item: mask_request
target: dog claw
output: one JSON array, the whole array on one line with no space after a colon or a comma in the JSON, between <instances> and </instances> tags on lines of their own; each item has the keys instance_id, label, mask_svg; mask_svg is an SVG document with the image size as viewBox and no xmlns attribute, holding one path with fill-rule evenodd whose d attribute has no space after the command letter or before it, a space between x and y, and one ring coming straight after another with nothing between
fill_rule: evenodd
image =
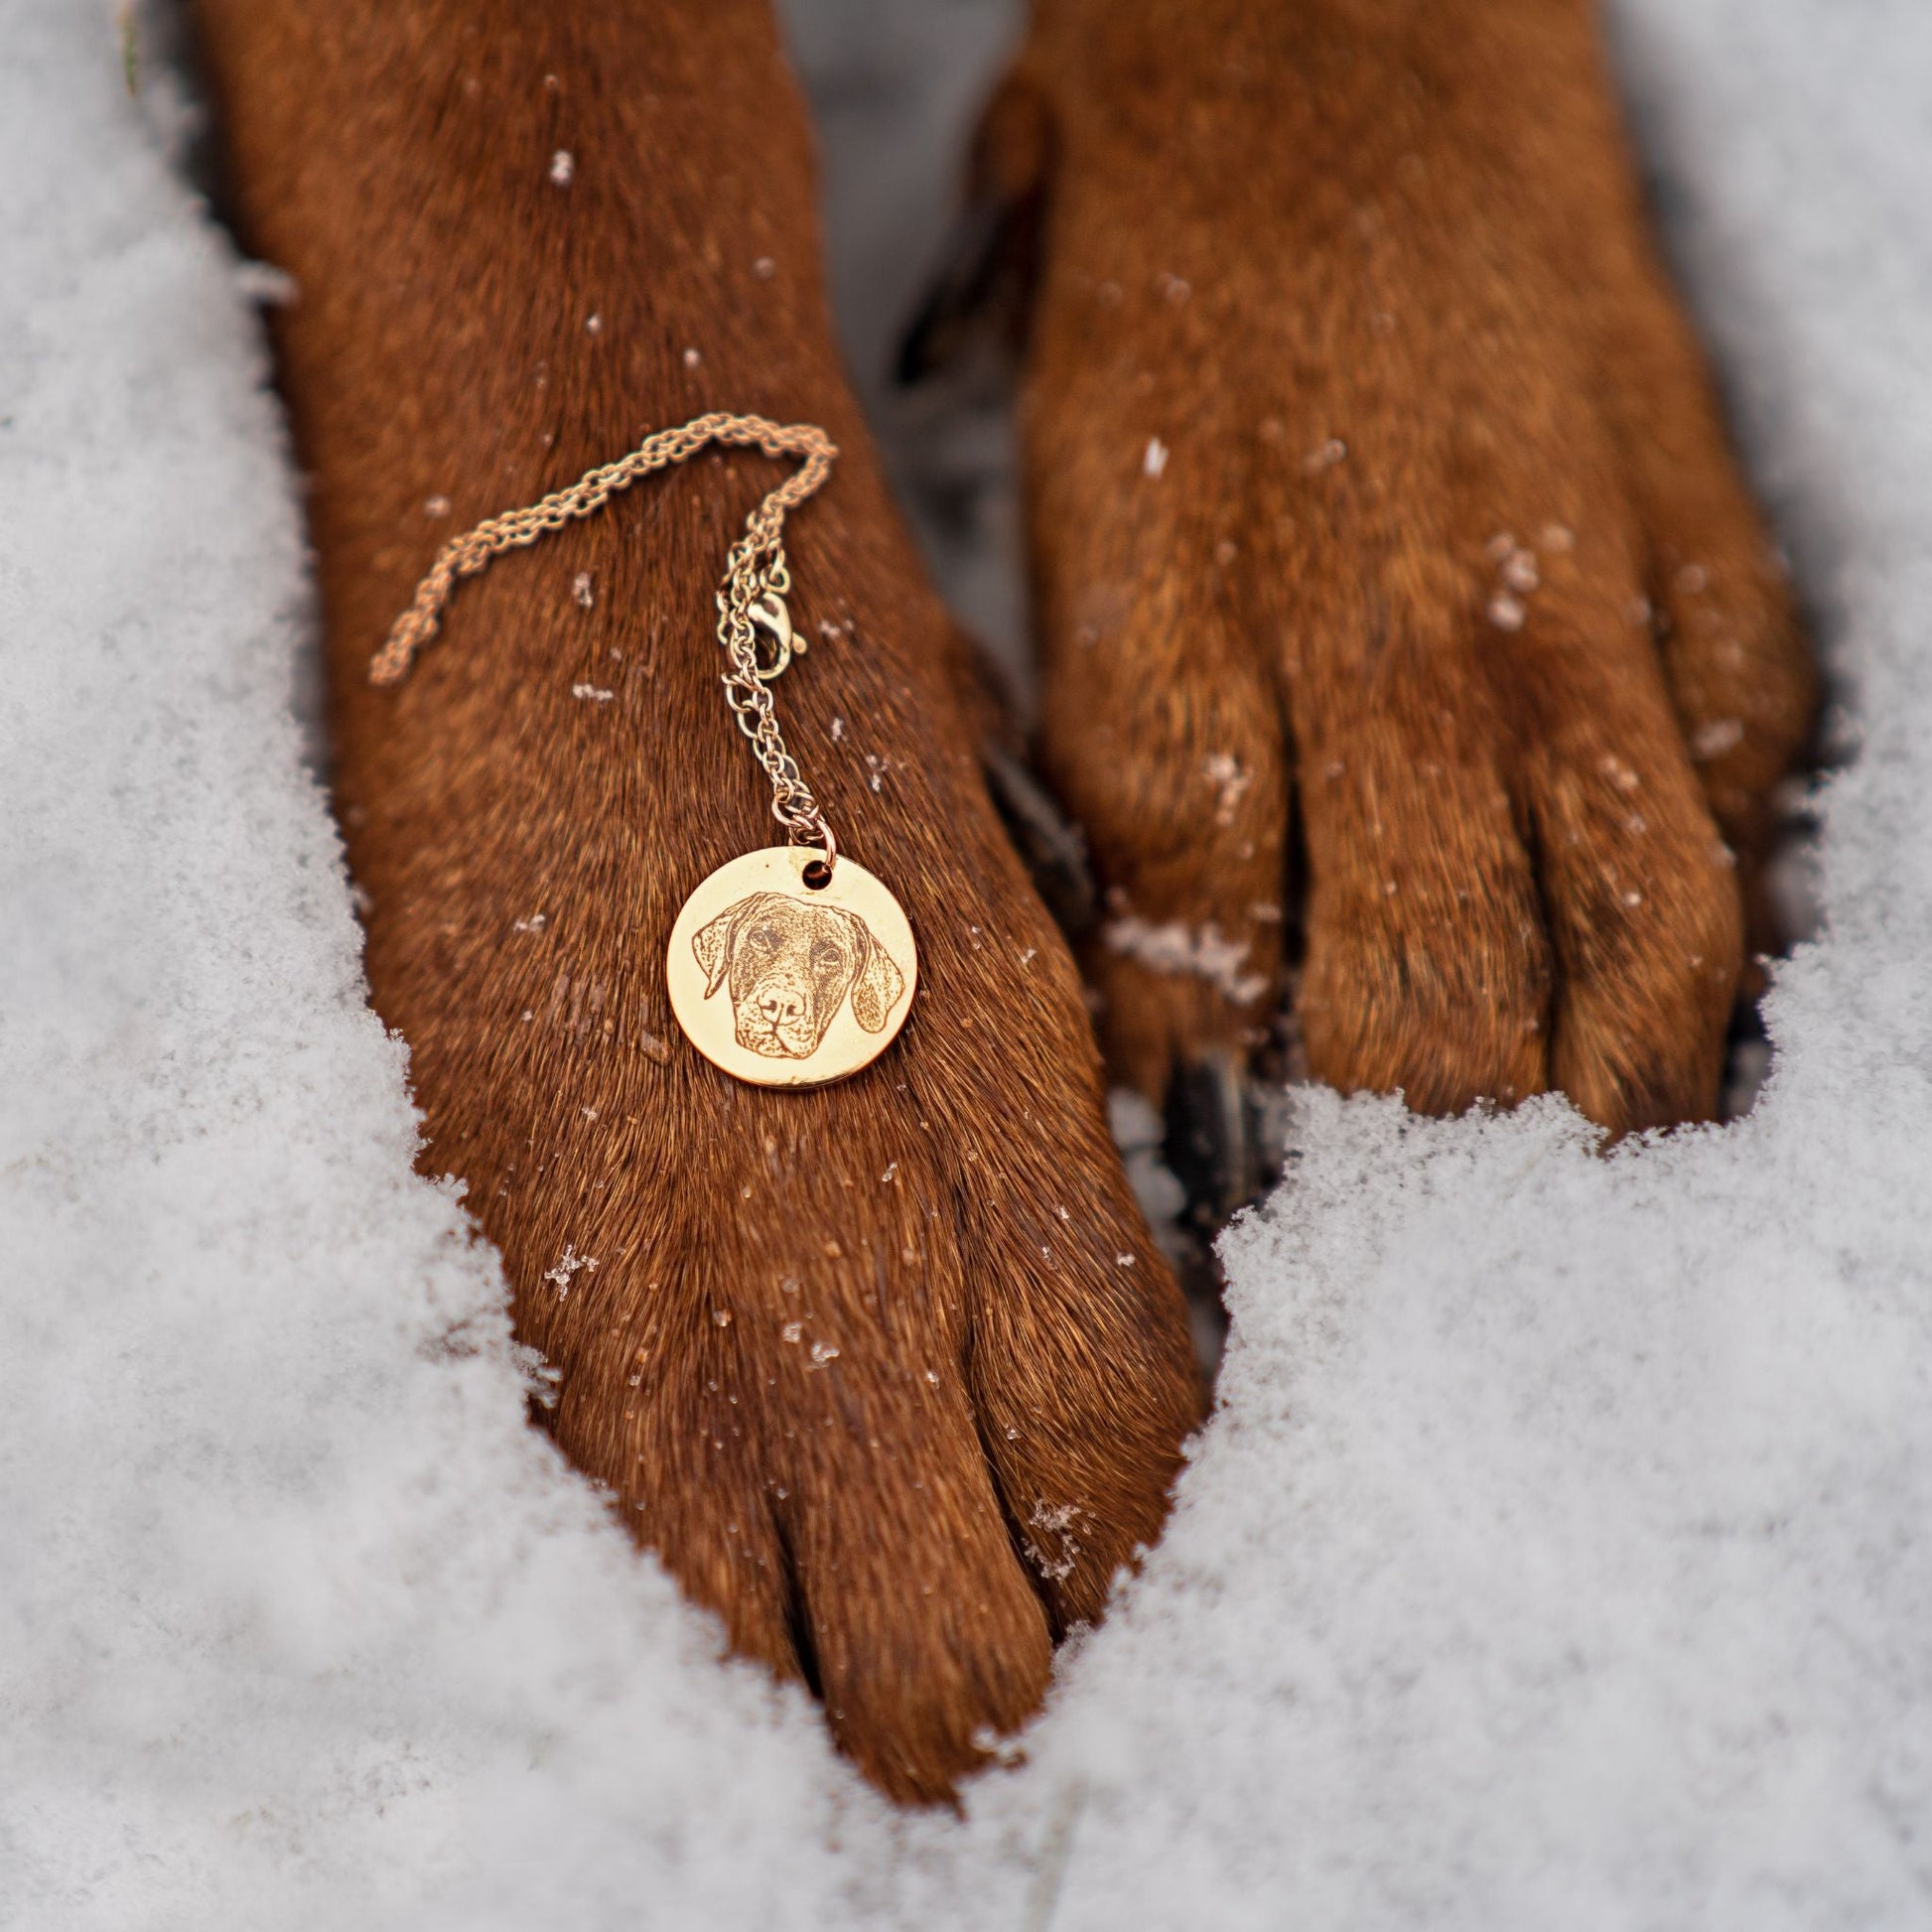
<instances>
[{"instance_id":1,"label":"dog claw","mask_svg":"<svg viewBox=\"0 0 1932 1932\"><path fill-rule=\"evenodd\" d=\"M1098 925L1098 895L1083 835L1056 804L1020 757L991 737L981 747L982 767L996 807L1050 913L1067 937L1079 939Z\"/></svg>"},{"instance_id":2,"label":"dog claw","mask_svg":"<svg viewBox=\"0 0 1932 1932\"><path fill-rule=\"evenodd\" d=\"M939 270L900 333L893 363L894 382L901 389L914 386L960 362L974 334L982 332L1000 279L1003 225L1001 210L991 206L969 204L956 217L944 243Z\"/></svg>"},{"instance_id":3,"label":"dog claw","mask_svg":"<svg viewBox=\"0 0 1932 1932\"><path fill-rule=\"evenodd\" d=\"M1257 1112L1249 1097L1242 1067L1235 1054L1219 1050L1188 1061L1176 1070L1168 1089L1165 1111L1166 1161L1186 1194L1182 1222L1210 1238L1237 1210L1255 1198L1266 1179Z\"/></svg>"}]
</instances>

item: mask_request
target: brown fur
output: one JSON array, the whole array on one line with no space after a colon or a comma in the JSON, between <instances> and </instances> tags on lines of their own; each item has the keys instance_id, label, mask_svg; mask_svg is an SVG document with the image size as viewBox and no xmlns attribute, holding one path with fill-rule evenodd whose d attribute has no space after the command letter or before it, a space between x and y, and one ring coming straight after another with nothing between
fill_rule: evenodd
<instances>
[{"instance_id":1,"label":"brown fur","mask_svg":"<svg viewBox=\"0 0 1932 1932\"><path fill-rule=\"evenodd\" d=\"M1056 1633L1100 1613L1112 1575L1157 1534L1198 1393L1181 1307L1110 1150L1094 1051L1071 962L997 829L950 685L950 635L896 517L836 359L823 301L805 125L763 9L748 4L523 6L516 0L337 5L208 0L203 11L248 240L301 285L278 331L284 383L313 493L342 810L354 874L370 897L368 968L378 1009L409 1040L431 1171L458 1173L509 1272L519 1331L562 1371L555 1435L746 1653L817 1684L843 1745L889 1792L934 1799L1037 1703ZM398 693L367 688L366 659L442 537L489 512L531 500L658 428L718 406L824 424L845 452L830 486L788 525L800 625L852 624L782 682L785 724L845 846L899 893L921 947L921 996L893 1051L847 1084L807 1095L739 1086L687 1046L667 1012L662 949L682 897L724 859L776 840L766 787L722 703L710 603L727 546L775 470L742 457L673 474L465 588L439 640ZM548 179L556 150L575 157L567 189ZM573 699L579 681L617 692L610 704Z\"/></svg>"},{"instance_id":2,"label":"brown fur","mask_svg":"<svg viewBox=\"0 0 1932 1932\"><path fill-rule=\"evenodd\" d=\"M1033 36L982 134L978 168L1041 263L1025 402L1034 555L1046 671L1045 756L1090 838L1117 913L1242 946L1240 999L1103 944L1094 953L1111 1057L1155 1096L1176 1064L1249 1045L1280 992L1291 825L1306 852L1306 951L1298 1013L1311 1070L1342 1088L1401 1088L1427 1111L1561 1088L1614 1131L1710 1115L1744 942L1736 865L1761 856L1768 796L1808 726L1816 691L1781 570L1730 459L1706 368L1649 241L1590 8L1581 0L1040 0ZM1144 458L1155 439L1171 453L1157 479Z\"/></svg>"},{"instance_id":3,"label":"brown fur","mask_svg":"<svg viewBox=\"0 0 1932 1932\"><path fill-rule=\"evenodd\" d=\"M556 1438L747 1654L814 1682L842 1744L891 1793L938 1798L1037 1702L1055 1634L1100 1611L1111 1575L1157 1532L1196 1397L1181 1309L1112 1156L1075 972L999 832L976 770L954 644L889 503L822 304L808 138L767 15L756 2L201 0L247 240L301 284L278 329L284 382L313 496L343 820L369 911L368 969L378 1009L409 1039L432 1171L460 1173L513 1283L518 1329L561 1370ZM980 148L988 187L1032 219L1039 277L1028 410L1035 563L1048 658L1047 749L1125 911L1247 943L1247 969L1277 972L1292 795L1311 875L1303 1019L1316 1070L1444 1108L1560 1082L1613 1126L1708 1112L1738 950L1737 892L1712 823L1748 844L1810 699L1783 593L1725 454L1704 374L1648 249L1581 4L1266 5L1256 0L1050 0ZM726 545L772 473L743 456L666 477L465 589L441 640L398 694L365 687L365 659L443 536L561 484L654 429L721 407L824 424L846 452L831 486L791 522L798 621L842 627L780 690L791 738L848 849L899 892L920 941L920 999L893 1051L850 1083L806 1095L738 1086L684 1045L664 1001L662 946L681 899L718 863L774 837L762 782L722 708L709 603ZM1118 1062L1154 1093L1176 1061L1248 1039L1264 1007L1100 951ZM1520 631L1484 623L1498 529L1535 546L1541 579ZM1732 720L1742 736L1694 766L1683 733ZM1645 589L1673 621L1663 644L1625 613Z\"/></svg>"}]
</instances>

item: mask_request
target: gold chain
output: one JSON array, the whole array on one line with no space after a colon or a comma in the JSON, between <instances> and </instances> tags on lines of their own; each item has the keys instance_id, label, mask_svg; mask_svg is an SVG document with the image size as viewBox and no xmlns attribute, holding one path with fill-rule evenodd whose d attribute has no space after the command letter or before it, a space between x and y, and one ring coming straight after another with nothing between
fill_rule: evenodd
<instances>
[{"instance_id":1,"label":"gold chain","mask_svg":"<svg viewBox=\"0 0 1932 1932\"><path fill-rule=\"evenodd\" d=\"M642 477L687 461L710 442L759 449L769 457L802 457L801 468L766 495L747 519L746 533L730 551L717 597L717 636L730 667L722 677L729 706L774 787L773 812L793 843L820 846L829 866L837 862L834 836L781 737L768 685L807 644L793 633L784 598L791 587L782 546L783 517L824 483L838 451L823 431L812 425L780 426L760 417L714 413L647 437L636 449L529 506L493 517L446 543L370 666L370 681L379 686L397 683L407 674L416 652L436 633L441 613L458 580L480 573L499 552L530 545L544 535L591 514ZM757 632L761 627L771 639L771 661L760 663Z\"/></svg>"}]
</instances>

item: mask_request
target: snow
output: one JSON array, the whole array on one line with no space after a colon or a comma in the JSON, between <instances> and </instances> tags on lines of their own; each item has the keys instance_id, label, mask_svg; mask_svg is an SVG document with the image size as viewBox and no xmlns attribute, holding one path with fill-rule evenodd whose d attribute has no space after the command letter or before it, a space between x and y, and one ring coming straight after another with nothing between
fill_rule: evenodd
<instances>
[{"instance_id":1,"label":"snow","mask_svg":"<svg viewBox=\"0 0 1932 1932\"><path fill-rule=\"evenodd\" d=\"M1126 956L1149 971L1164 976L1193 976L1208 982L1234 1003L1243 1004L1259 999L1269 986L1264 975L1242 973L1251 948L1249 942L1230 939L1211 921L1196 930L1177 920L1157 924L1128 912L1107 921L1100 934L1108 950Z\"/></svg>"},{"instance_id":2,"label":"snow","mask_svg":"<svg viewBox=\"0 0 1932 1932\"><path fill-rule=\"evenodd\" d=\"M1221 1392L1169 1536L1106 1628L1077 1645L1019 1767L979 1783L964 1818L895 1818L832 1755L806 1700L715 1660L716 1638L524 1423L528 1379L503 1325L501 1276L450 1190L415 1177L402 1049L367 1012L338 843L305 759L310 621L299 513L243 274L167 161L181 119L155 67L131 104L109 8L20 0L0 69L0 1226L5 1239L0 1453L0 1923L26 1928L622 1927L1907 1926L1932 1920L1932 1274L1931 681L1921 669L1932 596L1931 18L1912 0L1624 0L1618 34L1683 259L1859 729L1856 759L1822 800L1824 936L1776 972L1771 1079L1743 1122L1598 1158L1561 1104L1447 1126L1311 1090L1292 1097L1290 1180L1228 1239L1233 1322ZM955 126L1003 17L958 0L935 13L945 78L911 97ZM900 7L866 75L873 120L924 44ZM863 31L857 1L818 18L830 46Z\"/></svg>"}]
</instances>

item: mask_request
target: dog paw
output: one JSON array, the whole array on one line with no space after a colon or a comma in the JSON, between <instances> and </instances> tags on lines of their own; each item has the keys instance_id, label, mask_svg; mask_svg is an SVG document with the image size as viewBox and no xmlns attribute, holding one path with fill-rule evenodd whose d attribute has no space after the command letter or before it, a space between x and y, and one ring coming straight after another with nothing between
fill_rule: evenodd
<instances>
[{"instance_id":1,"label":"dog paw","mask_svg":"<svg viewBox=\"0 0 1932 1932\"><path fill-rule=\"evenodd\" d=\"M1107 1132L1098 1062L1073 961L1001 833L962 711L946 619L920 583L848 400L830 384L810 401L844 449L837 483L787 530L795 619L817 642L776 691L786 736L849 855L891 887L917 940L917 984L860 917L753 890L676 926L685 898L723 863L772 842L768 789L717 693L710 573L768 477L754 463L704 468L658 485L655 559L614 515L570 529L460 594L442 638L397 693L367 691L356 655L340 684L340 790L369 910L369 973L380 1012L408 1039L433 1170L461 1174L514 1286L517 1329L555 1376L550 1424L562 1448L745 1654L811 1685L849 1755L893 1796L942 1801L1037 1705L1059 1635L1100 1615L1116 1578L1157 1535L1200 1394L1182 1301L1140 1215ZM838 1085L806 1090L739 1083L686 1040L670 1008L665 955L678 930L698 989L747 1062L806 1058L842 1008L871 1035L904 1022L878 1059ZM344 606L372 600L361 572L344 575Z\"/></svg>"},{"instance_id":2,"label":"dog paw","mask_svg":"<svg viewBox=\"0 0 1932 1932\"><path fill-rule=\"evenodd\" d=\"M686 1042L667 1002L664 947L683 897L719 864L765 840L758 775L705 676L704 578L659 583L640 646L633 601L609 614L571 609L568 583L621 571L624 534L608 524L560 536L555 557L479 585L381 723L358 693L344 761L357 871L371 897L369 970L382 1013L408 1038L435 1170L460 1173L515 1287L517 1328L556 1377L550 1427L630 1529L723 1623L732 1649L810 1684L849 1755L893 1796L943 1801L1037 1705L1058 1636L1100 1616L1115 1579L1158 1534L1199 1391L1182 1301L1139 1213L1106 1130L1099 1068L1072 959L1000 833L945 680L944 621L911 575L879 569L875 520L889 515L853 428L842 496L799 524L791 549L799 617L836 636L781 693L788 736L849 852L893 887L917 937L918 986L900 1032L879 1059L843 1083L810 1091L740 1084ZM909 997L910 982L835 912L800 921L796 901L757 894L702 924L688 943L752 1052L805 1053L839 1002L869 1027ZM583 663L608 664L614 698L594 714L572 694ZM683 752L635 765L638 739Z\"/></svg>"},{"instance_id":3,"label":"dog paw","mask_svg":"<svg viewBox=\"0 0 1932 1932\"><path fill-rule=\"evenodd\" d=\"M1343 1089L1401 1090L1418 1109L1447 1112L1560 1088L1614 1132L1711 1115L1745 942L1739 875L1761 856L1769 795L1808 727L1815 686L1781 568L1732 462L1702 356L1651 249L1620 131L1584 12L1485 0L1392 26L1350 11L1231 3L1182 13L1150 5L1052 9L983 126L977 174L1036 255L1024 399L1030 525L1044 664L1043 761L1091 841L1106 913L1089 962L1113 1064L1202 1142L1208 1191L1247 1185L1229 1075L1265 1035L1290 984L1310 1069Z\"/></svg>"},{"instance_id":4,"label":"dog paw","mask_svg":"<svg viewBox=\"0 0 1932 1932\"><path fill-rule=\"evenodd\" d=\"M902 1029L878 1060L841 1084L809 1091L740 1084L685 1041L667 1001L664 946L683 898L721 863L765 841L760 781L707 676L706 580L695 572L612 609L572 607L568 584L618 578L627 538L611 522L560 535L555 557L491 574L382 718L355 692L344 750L356 867L372 897L369 966L380 1010L408 1037L435 1170L460 1173L515 1286L517 1328L555 1375L555 1438L697 1600L721 1616L732 1648L813 1687L843 1747L883 1789L905 1800L942 1801L1037 1705L1058 1636L1100 1616L1115 1579L1158 1534L1199 1394L1183 1304L1136 1206L1107 1132L1097 1059L1072 959L1000 832L948 683L945 620L917 584L852 423L840 495L797 521L794 609L827 642L780 692L788 739L851 854L893 888L917 937L917 990L851 916L756 893L695 926L694 971L733 1012L746 1054L805 1055L842 1002L874 1033L910 997ZM722 555L738 479L713 473L694 556ZM584 665L609 666L609 705L578 700ZM638 742L682 749L637 766Z\"/></svg>"},{"instance_id":5,"label":"dog paw","mask_svg":"<svg viewBox=\"0 0 1932 1932\"><path fill-rule=\"evenodd\" d=\"M283 380L307 465L331 676L335 791L366 909L368 978L378 1012L408 1042L430 1173L459 1174L511 1282L519 1336L544 1354L556 1441L743 1652L814 1687L852 1759L895 1796L942 1801L1036 1705L1058 1634L1100 1614L1114 1579L1157 1534L1200 1395L1182 1301L1143 1223L1106 1131L1099 1066L1073 964L1001 833L980 775L951 634L897 519L837 359L820 288L807 128L759 10L498 8L473 32L422 41L409 9L207 6L242 218L261 252L319 291L278 318ZM654 429L724 409L821 425L842 451L831 481L785 527L799 655L774 691L787 742L849 856L896 893L917 940L917 986L858 919L784 920L758 895L723 903L687 937L700 1000L728 1001L744 1058L803 1058L836 1007L891 1045L842 1085L803 1091L739 1084L677 1031L666 986L667 950L681 906L721 864L779 842L770 788L720 693L714 590L747 514L782 474L756 454L707 452L466 583L406 683L371 689L369 653L448 535L567 483Z\"/></svg>"}]
</instances>

